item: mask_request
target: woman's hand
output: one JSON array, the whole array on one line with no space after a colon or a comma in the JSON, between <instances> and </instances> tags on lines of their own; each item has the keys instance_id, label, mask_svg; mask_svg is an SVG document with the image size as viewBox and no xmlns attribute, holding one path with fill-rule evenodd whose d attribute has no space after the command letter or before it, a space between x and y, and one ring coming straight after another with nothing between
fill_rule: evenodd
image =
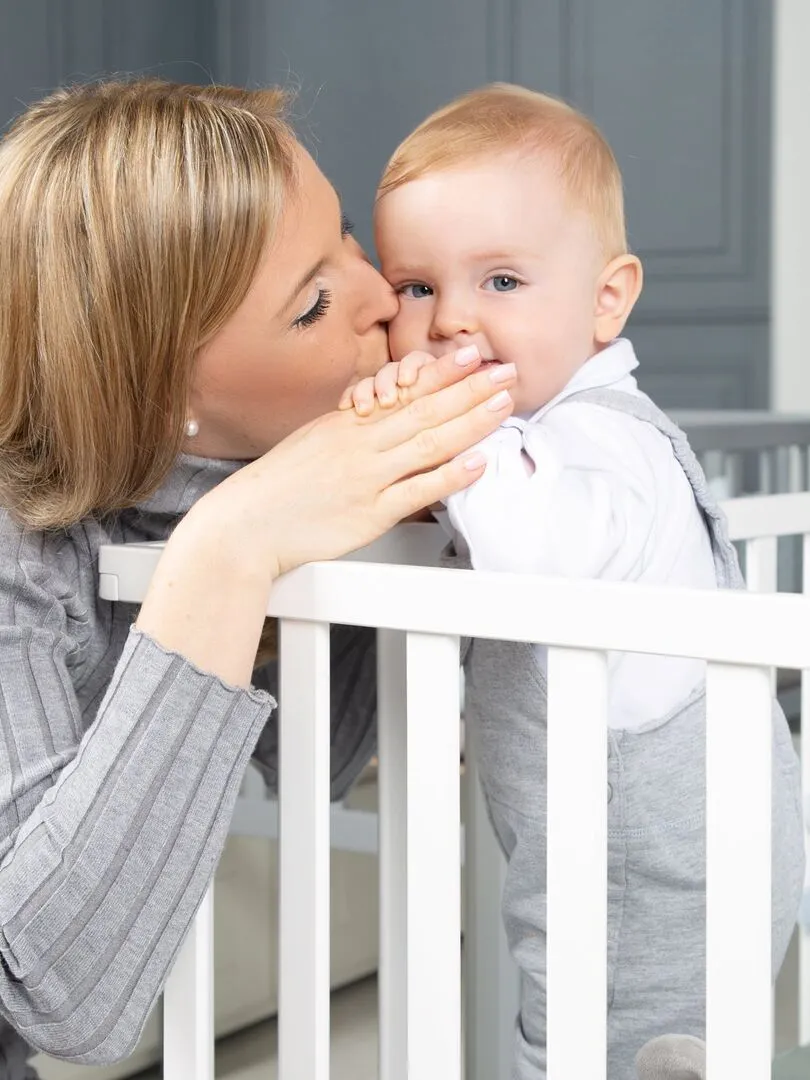
<instances>
[{"instance_id":1,"label":"woman's hand","mask_svg":"<svg viewBox=\"0 0 810 1080\"><path fill-rule=\"evenodd\" d=\"M214 500L226 506L217 513L240 516L253 537L261 538L264 558L275 558L277 573L283 573L302 563L335 557L367 544L406 517L479 479L486 464L482 455L464 453L498 427L514 408L508 390L515 382L514 369L506 365L475 373L481 357L467 349L447 356L419 366L413 382L402 390L397 407L378 410L363 418L351 409L326 415L294 433L267 454L230 477L199 504Z\"/></svg>"},{"instance_id":2,"label":"woman's hand","mask_svg":"<svg viewBox=\"0 0 810 1080\"><path fill-rule=\"evenodd\" d=\"M136 624L139 629L230 684L249 685L271 585L275 577L305 562L336 557L371 542L403 518L469 485L481 476L486 463L482 453L464 453L498 427L514 408L507 389L514 383L514 372L499 368L475 371L481 360L454 354L423 366L400 406L361 417L353 410L335 411L301 428L262 457L239 470L196 503L174 531L155 572Z\"/></svg>"}]
</instances>

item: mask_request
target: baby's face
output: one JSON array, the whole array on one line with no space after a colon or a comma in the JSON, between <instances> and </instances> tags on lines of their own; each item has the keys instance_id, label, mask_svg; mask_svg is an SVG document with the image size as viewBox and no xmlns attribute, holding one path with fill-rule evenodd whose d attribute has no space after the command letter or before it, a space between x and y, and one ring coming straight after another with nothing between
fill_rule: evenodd
<instances>
[{"instance_id":1,"label":"baby's face","mask_svg":"<svg viewBox=\"0 0 810 1080\"><path fill-rule=\"evenodd\" d=\"M597 348L595 326L597 280L605 262L587 216L567 204L561 182L542 158L503 154L491 160L428 174L388 193L377 205L375 216L376 240L382 271L399 296L399 311L389 326L389 344L394 361L417 348L437 357L456 347L475 343L485 359L517 364L516 412L532 412L556 395Z\"/></svg>"}]
</instances>

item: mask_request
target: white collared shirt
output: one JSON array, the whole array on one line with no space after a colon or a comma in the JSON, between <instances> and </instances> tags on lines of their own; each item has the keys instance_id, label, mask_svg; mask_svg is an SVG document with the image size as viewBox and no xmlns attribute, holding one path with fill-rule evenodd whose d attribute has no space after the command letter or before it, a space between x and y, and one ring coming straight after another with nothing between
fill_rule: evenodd
<instances>
[{"instance_id":1,"label":"white collared shirt","mask_svg":"<svg viewBox=\"0 0 810 1080\"><path fill-rule=\"evenodd\" d=\"M675 457L669 439L652 425L619 410L584 402L571 402L564 408L556 407L577 392L603 387L639 395L633 372L638 364L630 341L620 338L586 362L556 397L529 417L513 416L479 445L488 460L486 472L473 486L447 499L446 525L460 554L469 554L474 569L709 588L717 587L709 535L687 478ZM609 718L612 728L635 728L666 715L704 678L703 662L611 653ZM545 665L545 648L537 646L538 663Z\"/></svg>"}]
</instances>

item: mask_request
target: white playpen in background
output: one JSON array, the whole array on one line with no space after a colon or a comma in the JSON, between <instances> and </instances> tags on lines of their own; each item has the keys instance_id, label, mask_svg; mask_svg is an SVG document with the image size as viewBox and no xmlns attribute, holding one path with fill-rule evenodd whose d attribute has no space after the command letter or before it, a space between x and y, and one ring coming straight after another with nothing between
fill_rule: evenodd
<instances>
[{"instance_id":1,"label":"white playpen in background","mask_svg":"<svg viewBox=\"0 0 810 1080\"><path fill-rule=\"evenodd\" d=\"M717 497L726 499L753 492L761 494L791 493L810 490L810 417L753 410L709 410L679 411L672 411L672 417L685 432Z\"/></svg>"},{"instance_id":2,"label":"white playpen in background","mask_svg":"<svg viewBox=\"0 0 810 1080\"><path fill-rule=\"evenodd\" d=\"M549 1075L594 1080L605 1078L606 988L606 650L697 656L708 661L708 788L707 1007L709 1076L766 1080L771 1062L770 920L770 700L773 668L810 670L810 597L702 592L452 571L350 560L304 567L276 583L269 612L281 618L283 715L281 729L280 852L279 1075L282 1080L326 1080L329 1072L329 865L330 859L329 748L329 623L379 627L380 661L380 1080L459 1080L462 1074L460 930L459 717L458 639L460 635L543 642L550 646L548 855ZM211 895L205 900L165 990L164 1062L165 1080L209 1080L213 1075L213 995ZM759 589L773 587L776 535L810 532L810 496L740 500L729 508L735 536L748 540L748 570ZM152 547L102 551L102 594L140 600L158 554ZM393 558L401 533L384 539L375 557ZM419 531L424 549L415 561L429 561L436 540Z\"/></svg>"}]
</instances>

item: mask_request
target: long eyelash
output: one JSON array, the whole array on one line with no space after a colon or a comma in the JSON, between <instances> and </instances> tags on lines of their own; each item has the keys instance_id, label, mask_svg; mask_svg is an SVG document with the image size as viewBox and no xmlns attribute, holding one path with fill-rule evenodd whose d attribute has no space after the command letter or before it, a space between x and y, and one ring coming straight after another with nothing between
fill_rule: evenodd
<instances>
[{"instance_id":1,"label":"long eyelash","mask_svg":"<svg viewBox=\"0 0 810 1080\"><path fill-rule=\"evenodd\" d=\"M319 291L318 299L309 310L297 318L294 322L295 327L300 328L304 328L310 326L323 316L329 308L333 296L329 290L323 289Z\"/></svg>"},{"instance_id":2,"label":"long eyelash","mask_svg":"<svg viewBox=\"0 0 810 1080\"><path fill-rule=\"evenodd\" d=\"M344 238L349 235L354 231L355 227L354 223L343 213L341 221L341 234Z\"/></svg>"}]
</instances>

